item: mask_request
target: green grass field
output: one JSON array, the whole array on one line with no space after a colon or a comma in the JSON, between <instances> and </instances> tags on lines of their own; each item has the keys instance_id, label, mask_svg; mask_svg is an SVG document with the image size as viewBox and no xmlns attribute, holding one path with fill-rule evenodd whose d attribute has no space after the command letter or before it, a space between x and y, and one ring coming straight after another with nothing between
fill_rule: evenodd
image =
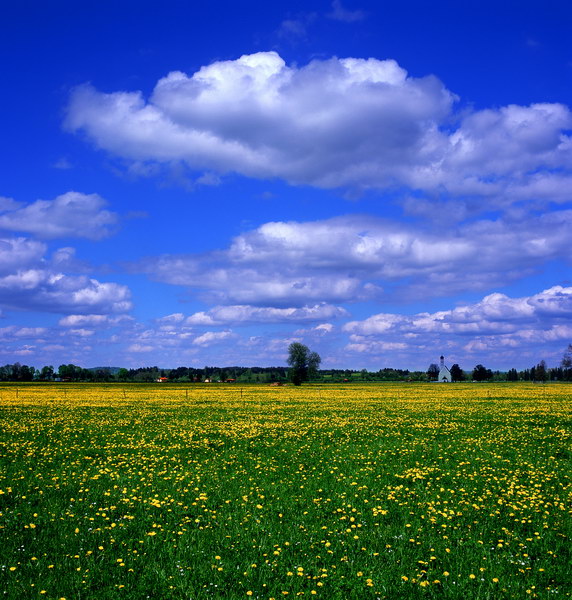
<instances>
[{"instance_id":1,"label":"green grass field","mask_svg":"<svg viewBox=\"0 0 572 600\"><path fill-rule=\"evenodd\" d=\"M564 598L572 595L571 518L571 445L572 385L404 384L287 387L214 385L60 385L0 386L0 598L99 599L304 598L341 599L412 598L483 599Z\"/></svg>"}]
</instances>

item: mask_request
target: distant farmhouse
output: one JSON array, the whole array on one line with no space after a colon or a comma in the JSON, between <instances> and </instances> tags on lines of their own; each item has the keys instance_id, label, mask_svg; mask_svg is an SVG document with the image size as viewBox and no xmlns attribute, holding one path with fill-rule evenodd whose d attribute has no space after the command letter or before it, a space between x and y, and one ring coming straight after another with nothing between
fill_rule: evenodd
<instances>
[{"instance_id":1,"label":"distant farmhouse","mask_svg":"<svg viewBox=\"0 0 572 600\"><path fill-rule=\"evenodd\" d=\"M440 356L440 365L438 377L438 382L452 382L451 375L449 368L445 365L444 360L444 356Z\"/></svg>"}]
</instances>

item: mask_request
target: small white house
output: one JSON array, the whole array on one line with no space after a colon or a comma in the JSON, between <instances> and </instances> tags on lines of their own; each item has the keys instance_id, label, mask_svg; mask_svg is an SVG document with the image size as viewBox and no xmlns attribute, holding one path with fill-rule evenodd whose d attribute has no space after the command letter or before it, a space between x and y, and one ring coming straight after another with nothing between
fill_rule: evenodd
<instances>
[{"instance_id":1,"label":"small white house","mask_svg":"<svg viewBox=\"0 0 572 600\"><path fill-rule=\"evenodd\" d=\"M445 367L444 360L444 356L440 356L440 367L438 377L438 382L451 382L452 380L450 371L446 365Z\"/></svg>"}]
</instances>

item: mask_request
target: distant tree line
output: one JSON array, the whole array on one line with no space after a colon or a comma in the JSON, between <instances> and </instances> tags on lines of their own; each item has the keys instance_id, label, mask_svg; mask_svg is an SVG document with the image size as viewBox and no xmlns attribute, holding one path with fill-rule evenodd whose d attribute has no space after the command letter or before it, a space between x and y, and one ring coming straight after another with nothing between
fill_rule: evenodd
<instances>
[{"instance_id":1,"label":"distant tree line","mask_svg":"<svg viewBox=\"0 0 572 600\"><path fill-rule=\"evenodd\" d=\"M172 369L160 368L155 366L130 369L114 367L83 368L73 364L60 365L56 370L53 366L45 366L40 369L18 363L14 363L0 367L0 381L43 381L86 382L153 382L165 377L168 381L183 383L222 382L261 383L285 382L289 380L287 367L211 367L207 366L203 368L179 367Z\"/></svg>"},{"instance_id":2,"label":"distant tree line","mask_svg":"<svg viewBox=\"0 0 572 600\"><path fill-rule=\"evenodd\" d=\"M56 369L50 365L38 369L18 362L0 366L0 381L19 382L43 381L106 382L153 382L163 378L170 382L179 383L285 383L293 380L300 365L293 361L292 367L217 367L207 366L199 368L181 366L173 369L160 368L156 366L131 369L112 367L85 368L72 364L62 364ZM404 381L434 381L438 378L439 367L433 363L426 371L410 371L406 369L383 368L376 371L344 369L317 369L316 359L311 353L301 361L305 370L302 375L303 380L326 383ZM492 371L480 363L468 372L464 370L456 363L450 369L452 381L531 381L535 382L558 381L572 381L572 344L569 344L559 366L548 368L544 360L529 368L521 370L512 368L507 371Z\"/></svg>"}]
</instances>

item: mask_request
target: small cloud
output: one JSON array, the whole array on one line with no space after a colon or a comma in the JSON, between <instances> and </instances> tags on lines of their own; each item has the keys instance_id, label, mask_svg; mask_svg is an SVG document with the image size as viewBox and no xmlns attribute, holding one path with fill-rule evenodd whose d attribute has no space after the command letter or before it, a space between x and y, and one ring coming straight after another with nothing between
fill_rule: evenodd
<instances>
[{"instance_id":1,"label":"small cloud","mask_svg":"<svg viewBox=\"0 0 572 600\"><path fill-rule=\"evenodd\" d=\"M285 19L281 24L278 32L280 36L287 37L305 37L307 30L307 25L303 21L295 19Z\"/></svg>"},{"instance_id":2,"label":"small cloud","mask_svg":"<svg viewBox=\"0 0 572 600\"><path fill-rule=\"evenodd\" d=\"M343 7L341 0L333 0L332 5L332 11L326 15L328 18L339 21L343 22L350 23L356 22L364 19L366 15L365 11L359 10L349 10Z\"/></svg>"},{"instance_id":3,"label":"small cloud","mask_svg":"<svg viewBox=\"0 0 572 600\"><path fill-rule=\"evenodd\" d=\"M381 354L388 351L403 350L407 349L407 345L400 342L385 342L365 340L358 343L351 343L346 345L345 349L352 352L372 354Z\"/></svg>"},{"instance_id":4,"label":"small cloud","mask_svg":"<svg viewBox=\"0 0 572 600\"><path fill-rule=\"evenodd\" d=\"M149 218L149 213L146 211L138 210L140 211L130 211L126 214L124 218L127 220L144 219Z\"/></svg>"},{"instance_id":5,"label":"small cloud","mask_svg":"<svg viewBox=\"0 0 572 600\"><path fill-rule=\"evenodd\" d=\"M211 172L207 172L202 175L196 179L196 184L208 186L216 186L220 185L222 181L221 177L216 174Z\"/></svg>"},{"instance_id":6,"label":"small cloud","mask_svg":"<svg viewBox=\"0 0 572 600\"><path fill-rule=\"evenodd\" d=\"M314 11L310 13L300 13L293 17L288 18L282 21L278 30L277 33L279 37L290 39L292 41L305 38L307 37L308 29L318 16Z\"/></svg>"},{"instance_id":7,"label":"small cloud","mask_svg":"<svg viewBox=\"0 0 572 600\"><path fill-rule=\"evenodd\" d=\"M209 331L198 337L194 339L192 343L195 345L204 346L209 346L236 336L229 330L219 332L215 332Z\"/></svg>"},{"instance_id":8,"label":"small cloud","mask_svg":"<svg viewBox=\"0 0 572 600\"><path fill-rule=\"evenodd\" d=\"M95 331L82 328L78 329L70 329L69 332L72 336L73 335L81 337L90 337L94 335Z\"/></svg>"},{"instance_id":9,"label":"small cloud","mask_svg":"<svg viewBox=\"0 0 572 600\"><path fill-rule=\"evenodd\" d=\"M153 350L153 347L149 345L133 344L126 349L130 352L142 353L149 352Z\"/></svg>"},{"instance_id":10,"label":"small cloud","mask_svg":"<svg viewBox=\"0 0 572 600\"><path fill-rule=\"evenodd\" d=\"M14 337L35 337L44 335L47 333L47 329L43 327L22 327L14 332Z\"/></svg>"},{"instance_id":11,"label":"small cloud","mask_svg":"<svg viewBox=\"0 0 572 600\"><path fill-rule=\"evenodd\" d=\"M133 319L126 315L122 315L111 317L107 315L95 314L87 314L83 315L71 314L65 317L64 317L59 320L59 325L66 327L81 327L85 326L94 327L107 327L114 326L125 321L130 321Z\"/></svg>"},{"instance_id":12,"label":"small cloud","mask_svg":"<svg viewBox=\"0 0 572 600\"><path fill-rule=\"evenodd\" d=\"M25 356L33 354L35 346L25 345L20 349L13 351L14 354L20 356Z\"/></svg>"},{"instance_id":13,"label":"small cloud","mask_svg":"<svg viewBox=\"0 0 572 600\"><path fill-rule=\"evenodd\" d=\"M57 169L64 170L68 170L73 168L73 167L72 163L65 157L61 157L63 158L58 159L52 166Z\"/></svg>"},{"instance_id":14,"label":"small cloud","mask_svg":"<svg viewBox=\"0 0 572 600\"><path fill-rule=\"evenodd\" d=\"M57 352L61 351L66 350L66 346L59 344L48 344L50 345L46 345L42 348L44 352Z\"/></svg>"},{"instance_id":15,"label":"small cloud","mask_svg":"<svg viewBox=\"0 0 572 600\"><path fill-rule=\"evenodd\" d=\"M177 323L181 323L185 318L185 316L181 313L174 313L157 319L157 322L162 323L166 323L170 324Z\"/></svg>"},{"instance_id":16,"label":"small cloud","mask_svg":"<svg viewBox=\"0 0 572 600\"><path fill-rule=\"evenodd\" d=\"M72 247L62 247L54 251L50 259L50 265L54 270L81 273L85 273L90 272L91 268L88 262L75 258L76 250Z\"/></svg>"},{"instance_id":17,"label":"small cloud","mask_svg":"<svg viewBox=\"0 0 572 600\"><path fill-rule=\"evenodd\" d=\"M118 215L105 209L106 201L97 194L87 194L71 191L56 197L53 201L39 200L24 206L0 207L0 228L5 230L31 233L45 239L53 239L63 237L73 237L97 240L110 235L118 220Z\"/></svg>"},{"instance_id":18,"label":"small cloud","mask_svg":"<svg viewBox=\"0 0 572 600\"><path fill-rule=\"evenodd\" d=\"M308 329L298 329L293 334L302 336L306 335L323 336L332 333L334 330L334 326L329 323L323 323Z\"/></svg>"}]
</instances>

